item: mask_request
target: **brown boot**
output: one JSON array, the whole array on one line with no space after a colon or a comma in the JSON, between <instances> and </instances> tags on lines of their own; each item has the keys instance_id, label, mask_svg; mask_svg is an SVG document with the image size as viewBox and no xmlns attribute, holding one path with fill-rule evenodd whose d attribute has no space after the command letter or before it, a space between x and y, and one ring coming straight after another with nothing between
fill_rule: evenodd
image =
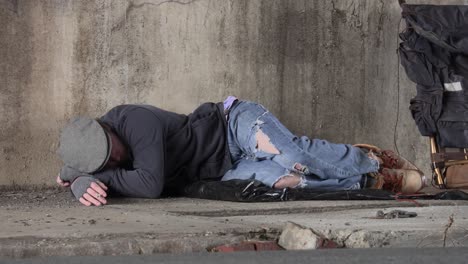
<instances>
[{"instance_id":1,"label":"brown boot","mask_svg":"<svg viewBox=\"0 0 468 264\"><path fill-rule=\"evenodd\" d=\"M414 164L402 157L398 155L392 150L383 150L374 145L364 144L355 144L354 146L362 149L367 152L369 157L373 159L378 160L381 167L386 168L395 169L416 170L420 171Z\"/></svg>"},{"instance_id":2,"label":"brown boot","mask_svg":"<svg viewBox=\"0 0 468 264\"><path fill-rule=\"evenodd\" d=\"M415 193L419 191L426 186L426 177L420 171L414 170L392 169L384 168L378 172L370 174L374 179L373 184L370 188L373 189L381 189L386 190L397 193L410 194Z\"/></svg>"},{"instance_id":3,"label":"brown boot","mask_svg":"<svg viewBox=\"0 0 468 264\"><path fill-rule=\"evenodd\" d=\"M383 161L382 167L392 169L416 170L419 170L415 165L404 158L398 155L391 150L384 150L375 154Z\"/></svg>"}]
</instances>

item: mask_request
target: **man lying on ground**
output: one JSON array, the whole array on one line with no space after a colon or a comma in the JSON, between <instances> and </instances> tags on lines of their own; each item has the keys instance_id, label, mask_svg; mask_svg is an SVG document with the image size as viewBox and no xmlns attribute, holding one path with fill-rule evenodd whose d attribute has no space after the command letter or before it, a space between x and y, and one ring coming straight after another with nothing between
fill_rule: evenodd
<instances>
[{"instance_id":1,"label":"man lying on ground","mask_svg":"<svg viewBox=\"0 0 468 264\"><path fill-rule=\"evenodd\" d=\"M99 206L107 203L107 194L144 198L157 198L163 195L175 196L181 194L184 187L199 180L255 179L273 188L306 188L324 190L347 190L369 188L390 190L396 192L415 193L425 186L425 178L415 166L389 151L382 153L367 152L360 148L344 144L335 144L319 139L295 136L266 109L257 103L242 101L230 96L222 103L205 103L188 115L178 114L147 105L119 105L97 120L85 117L74 118L62 131L58 153L65 164L57 177L57 183L63 186L70 186L74 195L82 204Z\"/></svg>"}]
</instances>

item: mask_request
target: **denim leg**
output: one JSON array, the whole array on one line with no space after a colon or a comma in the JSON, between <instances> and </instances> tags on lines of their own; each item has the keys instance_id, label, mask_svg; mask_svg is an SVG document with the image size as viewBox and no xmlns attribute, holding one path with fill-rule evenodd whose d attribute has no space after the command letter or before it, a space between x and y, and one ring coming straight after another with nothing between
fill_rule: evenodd
<instances>
[{"instance_id":1,"label":"denim leg","mask_svg":"<svg viewBox=\"0 0 468 264\"><path fill-rule=\"evenodd\" d=\"M257 180L270 187L273 187L276 182L282 177L290 174L290 172L276 163L270 160L263 160L257 161L246 159L240 159L234 163L233 167L226 173L222 179L224 181L235 179L248 180Z\"/></svg>"},{"instance_id":2,"label":"denim leg","mask_svg":"<svg viewBox=\"0 0 468 264\"><path fill-rule=\"evenodd\" d=\"M341 190L350 190L361 189L361 185L360 183L362 176L352 176L347 178L341 179L327 179L323 180L313 175L304 175L301 182L298 187L299 188L313 189L320 190L336 191Z\"/></svg>"},{"instance_id":3,"label":"denim leg","mask_svg":"<svg viewBox=\"0 0 468 264\"><path fill-rule=\"evenodd\" d=\"M354 176L360 176L366 173L378 171L378 161L368 158L366 154L359 149L350 145L340 144L334 144L324 140L316 139L310 139L304 136L298 137L294 135L275 117L261 105L255 103L243 101L234 106L230 114L228 134L228 141L232 157L234 161L240 158L247 158L257 160L271 160L288 170L307 175L314 175L322 180L333 179L345 179ZM266 151L258 146L258 133L260 133L268 139L271 148Z\"/></svg>"},{"instance_id":4,"label":"denim leg","mask_svg":"<svg viewBox=\"0 0 468 264\"><path fill-rule=\"evenodd\" d=\"M239 159L235 163L232 169L227 172L221 180L224 181L235 179L248 180L257 180L270 187L273 187L282 177L291 175L291 172L275 162L271 160L264 160ZM344 179L329 179L323 180L313 176L301 175L301 182L295 187L300 188L328 190L338 190L359 189L360 187L359 183L361 178L360 176L355 176Z\"/></svg>"}]
</instances>

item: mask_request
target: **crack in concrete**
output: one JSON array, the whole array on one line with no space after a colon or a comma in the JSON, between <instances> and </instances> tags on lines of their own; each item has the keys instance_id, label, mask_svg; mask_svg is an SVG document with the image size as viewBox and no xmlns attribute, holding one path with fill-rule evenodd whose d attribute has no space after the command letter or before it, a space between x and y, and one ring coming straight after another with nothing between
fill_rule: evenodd
<instances>
[{"instance_id":1,"label":"crack in concrete","mask_svg":"<svg viewBox=\"0 0 468 264\"><path fill-rule=\"evenodd\" d=\"M393 203L377 203L379 204L356 205L349 205L329 207L308 207L286 208L271 208L252 210L246 209L242 209L207 211L168 211L168 213L185 216L219 217L243 216L260 215L292 214L307 213L317 213L330 212L343 211L357 209L363 209L384 208L393 207L397 206ZM403 204L399 203L397 207L414 207L413 203Z\"/></svg>"},{"instance_id":2,"label":"crack in concrete","mask_svg":"<svg viewBox=\"0 0 468 264\"><path fill-rule=\"evenodd\" d=\"M352 230L350 234L345 237L342 242L342 247L346 248L349 246L346 244L348 240L352 235L357 233L358 232L363 231L360 229L356 229L358 230Z\"/></svg>"},{"instance_id":3,"label":"crack in concrete","mask_svg":"<svg viewBox=\"0 0 468 264\"><path fill-rule=\"evenodd\" d=\"M449 220L446 226L445 227L443 239L443 247L446 247L446 243L447 235L449 230L452 226L454 222L454 214L453 214L449 216Z\"/></svg>"},{"instance_id":4,"label":"crack in concrete","mask_svg":"<svg viewBox=\"0 0 468 264\"><path fill-rule=\"evenodd\" d=\"M334 12L337 12L338 11L335 5L335 1L333 0L330 1L332 6L332 10L330 11Z\"/></svg>"},{"instance_id":5,"label":"crack in concrete","mask_svg":"<svg viewBox=\"0 0 468 264\"><path fill-rule=\"evenodd\" d=\"M343 248L367 248L384 247L392 245L392 241L399 237L403 237L407 232L395 231L388 231L384 232L380 231L370 231L363 229L358 229L354 230L348 230L352 233L346 234L336 232L333 240Z\"/></svg>"},{"instance_id":6,"label":"crack in concrete","mask_svg":"<svg viewBox=\"0 0 468 264\"><path fill-rule=\"evenodd\" d=\"M158 7L164 4L168 4L170 3L182 5L189 5L199 0L193 0L185 2L184 1L172 0L165 0L167 1L162 1L158 3L148 2L144 2L139 4L135 4L132 2L129 3L131 4L127 7L126 11L126 15L127 17L129 13L135 9L138 9L144 6L149 5L153 6Z\"/></svg>"},{"instance_id":7,"label":"crack in concrete","mask_svg":"<svg viewBox=\"0 0 468 264\"><path fill-rule=\"evenodd\" d=\"M389 245L391 240L395 238L396 235L392 232L383 232L384 236L381 240L381 246L385 246Z\"/></svg>"}]
</instances>

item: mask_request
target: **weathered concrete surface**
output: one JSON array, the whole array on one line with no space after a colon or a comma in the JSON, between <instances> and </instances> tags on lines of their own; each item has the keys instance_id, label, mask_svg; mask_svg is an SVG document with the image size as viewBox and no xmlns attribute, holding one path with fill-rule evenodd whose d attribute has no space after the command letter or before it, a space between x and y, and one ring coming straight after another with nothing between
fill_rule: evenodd
<instances>
[{"instance_id":1,"label":"weathered concrete surface","mask_svg":"<svg viewBox=\"0 0 468 264\"><path fill-rule=\"evenodd\" d=\"M418 201L419 205L411 201L309 201L274 203L237 203L191 199L167 199L155 200L133 199L111 199L108 206L87 208L72 200L70 193L54 190L39 192L12 191L0 193L0 213L2 222L0 232L0 257L27 257L61 255L115 255L146 254L168 252L196 252L205 251L217 245L255 239L277 239L282 229L288 221L310 228L337 243L339 247L356 248L379 247L442 247L444 243L448 247L468 246L468 201ZM378 209L388 211L396 208L415 212L419 215L415 218L387 219L373 219ZM449 226L451 216L453 220Z\"/></svg>"},{"instance_id":2,"label":"weathered concrete surface","mask_svg":"<svg viewBox=\"0 0 468 264\"><path fill-rule=\"evenodd\" d=\"M93 1L57 0L0 0L0 166L0 185L51 185L60 165L55 153L59 131L69 117L80 114L98 116L116 104L125 103L150 103L167 109L187 113L204 101L218 101L230 94L263 103L296 133L347 143L366 142L393 149L394 136L401 153L428 171L428 146L426 140L420 137L407 109L409 100L416 92L402 71L400 90L398 94L396 46L400 11L397 1L353 0L316 1L300 0L196 0L175 1L155 0L97 0ZM419 0L411 3L468 3L464 0L453 1Z\"/></svg>"}]
</instances>

